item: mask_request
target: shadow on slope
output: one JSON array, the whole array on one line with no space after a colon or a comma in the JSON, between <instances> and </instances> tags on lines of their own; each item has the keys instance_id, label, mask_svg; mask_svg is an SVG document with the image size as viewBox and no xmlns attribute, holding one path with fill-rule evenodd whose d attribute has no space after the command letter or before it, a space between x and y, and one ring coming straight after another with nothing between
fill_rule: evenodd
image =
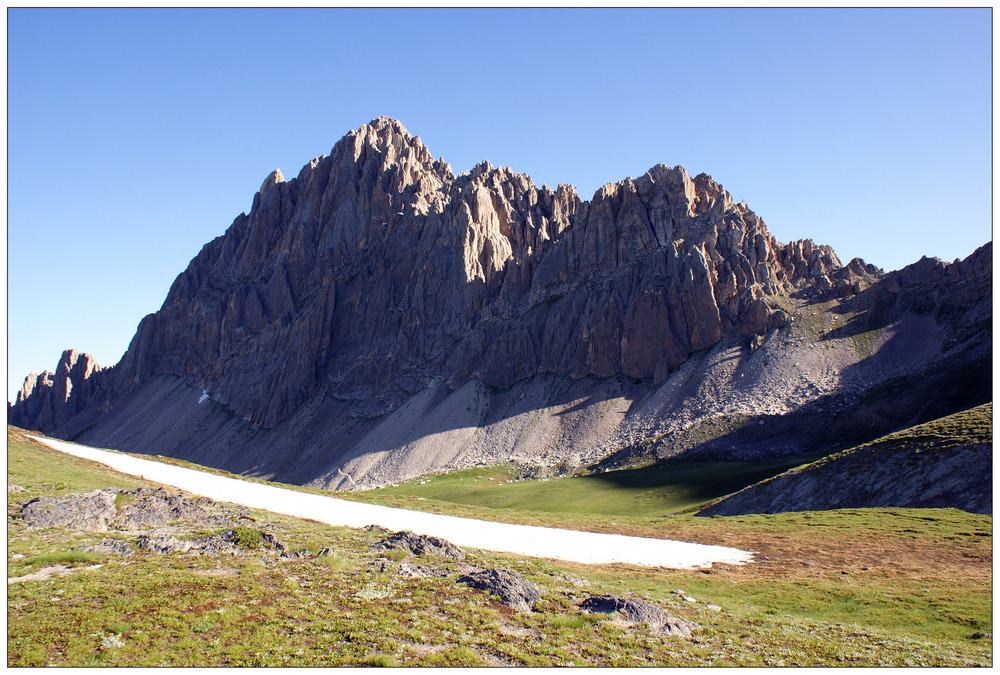
<instances>
[{"instance_id":1,"label":"shadow on slope","mask_svg":"<svg viewBox=\"0 0 1000 675\"><path fill-rule=\"evenodd\" d=\"M885 436L875 441L833 454L746 488L705 508L698 515L735 515L875 507L928 508L955 508L975 513L992 514L992 407L990 403Z\"/></svg>"},{"instance_id":2,"label":"shadow on slope","mask_svg":"<svg viewBox=\"0 0 1000 675\"><path fill-rule=\"evenodd\" d=\"M679 461L712 461L757 459L800 453L830 452L870 441L897 430L938 419L992 401L992 356L988 355L970 359L957 354L922 373L898 376L876 384L861 395L827 394L796 410L780 415L764 415L732 425L733 429L696 444L677 456ZM863 361L844 369L843 379L848 380L864 373L867 364ZM640 455L663 450L655 447L641 449ZM609 458L604 466L614 466L615 458ZM628 461L626 451L617 461Z\"/></svg>"},{"instance_id":3,"label":"shadow on slope","mask_svg":"<svg viewBox=\"0 0 1000 675\"><path fill-rule=\"evenodd\" d=\"M517 471L502 467L461 470L442 475L429 476L396 486L367 491L372 496L403 496L473 506L538 512L595 514L640 517L656 517L690 509L781 473L791 467L817 459L819 454L756 462L720 462L662 465L641 469L621 470L583 476L540 480L512 481L511 477Z\"/></svg>"}]
</instances>

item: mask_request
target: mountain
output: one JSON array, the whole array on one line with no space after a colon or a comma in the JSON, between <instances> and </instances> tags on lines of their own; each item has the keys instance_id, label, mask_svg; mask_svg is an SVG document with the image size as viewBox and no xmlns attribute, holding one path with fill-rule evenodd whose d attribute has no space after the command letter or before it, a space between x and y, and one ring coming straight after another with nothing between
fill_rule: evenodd
<instances>
[{"instance_id":1,"label":"mountain","mask_svg":"<svg viewBox=\"0 0 1000 675\"><path fill-rule=\"evenodd\" d=\"M275 170L224 235L207 244L176 279L159 311L144 318L120 363L102 370L87 356L65 352L55 375L30 376L8 412L9 423L94 445L167 455L287 482L345 489L386 483L448 467L516 461L620 464L675 455L774 456L873 438L894 428L991 400L991 243L952 265L928 258L889 275L857 258L843 266L831 248L806 241L779 244L756 214L706 174L691 178L682 167L655 166L641 177L607 184L584 202L570 186L536 187L528 176L484 162L457 176L396 120L380 117L348 134L289 181Z\"/></svg>"}]
</instances>

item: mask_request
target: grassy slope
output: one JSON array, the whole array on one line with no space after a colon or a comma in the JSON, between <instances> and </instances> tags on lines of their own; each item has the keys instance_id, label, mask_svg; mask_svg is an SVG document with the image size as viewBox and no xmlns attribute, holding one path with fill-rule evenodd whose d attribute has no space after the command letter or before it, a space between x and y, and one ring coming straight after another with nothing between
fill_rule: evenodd
<instances>
[{"instance_id":1,"label":"grassy slope","mask_svg":"<svg viewBox=\"0 0 1000 675\"><path fill-rule=\"evenodd\" d=\"M483 517L737 545L758 551L758 563L744 567L719 566L708 573L586 566L475 553L473 563L501 567L529 577L547 591L539 612L521 615L502 609L484 595L454 584L456 574L440 579L407 579L375 569L367 545L375 535L256 512L260 525L276 531L292 550L333 546L340 554L336 565L309 560L282 562L252 557L221 558L184 556L108 558L100 569L8 586L8 665L350 665L397 663L407 665L836 665L992 665L991 640L968 640L973 631L991 632L992 518L948 510L865 510L729 518L657 517L641 514L611 516L576 511L559 513L459 505L397 494L379 500ZM9 480L28 488L28 493L8 495L9 513L31 496L143 483L81 460L55 453L8 431ZM670 606L672 612L703 624L697 642L669 640L572 613L572 604L589 592L635 593ZM10 550L28 557L8 561L8 576L20 576L41 566L26 562L109 536L30 530L14 517L7 530ZM670 592L679 587L700 602L680 603ZM359 598L369 591L388 594L379 600ZM706 607L709 601L723 607L717 614Z\"/></svg>"},{"instance_id":2,"label":"grassy slope","mask_svg":"<svg viewBox=\"0 0 1000 675\"><path fill-rule=\"evenodd\" d=\"M920 452L945 450L967 444L992 444L992 402L965 411L889 434L874 441L835 453L809 464L805 464L789 471L790 473L824 465L854 454L877 448L910 449Z\"/></svg>"},{"instance_id":3,"label":"grassy slope","mask_svg":"<svg viewBox=\"0 0 1000 675\"><path fill-rule=\"evenodd\" d=\"M510 482L511 472L506 466L463 470L415 479L396 486L369 491L365 494L377 500L396 497L413 497L471 506L539 512L573 513L654 517L690 508L733 492L815 458L812 454L762 462L717 462L697 464L676 464L541 481L537 480Z\"/></svg>"},{"instance_id":4,"label":"grassy slope","mask_svg":"<svg viewBox=\"0 0 1000 675\"><path fill-rule=\"evenodd\" d=\"M758 485L753 485L747 492L766 490L773 481L830 467L850 463L843 461L857 459L871 461L879 461L877 452L883 453L906 452L911 457L923 455L925 461L933 461L958 447L972 445L992 445L992 403L987 403L967 410L892 433L870 442L827 455L813 462L807 462L764 480ZM719 499L712 502L722 501L726 499ZM738 500L740 496L733 496Z\"/></svg>"}]
</instances>

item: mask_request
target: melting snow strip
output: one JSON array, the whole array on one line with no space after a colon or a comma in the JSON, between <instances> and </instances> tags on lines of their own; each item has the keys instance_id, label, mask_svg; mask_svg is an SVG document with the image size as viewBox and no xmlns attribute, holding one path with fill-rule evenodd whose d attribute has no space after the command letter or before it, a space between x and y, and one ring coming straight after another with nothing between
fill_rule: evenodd
<instances>
[{"instance_id":1,"label":"melting snow strip","mask_svg":"<svg viewBox=\"0 0 1000 675\"><path fill-rule=\"evenodd\" d=\"M624 563L642 566L678 569L696 569L709 567L714 563L744 564L752 560L752 553L733 548L657 539L485 521L360 503L250 482L52 439L29 436L55 450L103 464L120 472L178 488L216 500L337 526L362 527L373 523L395 531L406 530L447 539L456 545L506 553L592 564Z\"/></svg>"}]
</instances>

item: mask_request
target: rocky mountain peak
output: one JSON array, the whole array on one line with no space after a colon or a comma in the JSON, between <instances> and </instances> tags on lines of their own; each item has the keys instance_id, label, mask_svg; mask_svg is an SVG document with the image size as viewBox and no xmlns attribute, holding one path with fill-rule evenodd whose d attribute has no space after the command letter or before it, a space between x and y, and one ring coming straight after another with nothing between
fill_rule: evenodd
<instances>
[{"instance_id":1,"label":"rocky mountain peak","mask_svg":"<svg viewBox=\"0 0 1000 675\"><path fill-rule=\"evenodd\" d=\"M328 155L312 160L289 182L276 170L265 179L249 213L237 218L224 236L208 244L174 283L160 312L146 317L114 374L115 390L128 392L157 373L196 378L215 400L255 426L273 427L327 383L341 390L385 392L398 377L436 374L455 384L474 378L501 389L536 372L605 377L619 373L660 381L688 357L736 328L756 337L787 321L782 309L769 298L840 267L833 255L808 243L786 250L774 240L761 220L705 173L692 179L683 167L658 164L639 177L607 184L587 203L569 186L537 188L529 176L484 161L457 177L396 119L379 116L338 141Z\"/></svg>"},{"instance_id":2,"label":"rocky mountain peak","mask_svg":"<svg viewBox=\"0 0 1000 675\"><path fill-rule=\"evenodd\" d=\"M378 453L412 431L414 413L406 430L365 426L365 441L340 433L359 420L380 420L412 404L417 411L454 395L465 401L444 426L426 430L433 437L482 424L490 395L500 399L534 381L566 382L584 401L587 387L629 386L650 391L680 371L692 356L725 343L750 358L774 332L788 326L798 303L822 298L847 304L885 285L886 274L858 259L843 267L833 250L808 240L779 244L756 214L705 173L692 178L683 167L658 164L639 176L606 184L587 202L570 186L538 187L528 175L484 161L458 176L395 119L381 116L342 137L327 154L309 161L291 181L275 170L266 178L248 213L238 215L224 235L206 244L175 281L159 311L144 318L119 364L103 370L84 354L65 352L55 372L30 377L7 417L26 428L82 431L103 420L130 444L140 437L166 452L166 439L183 436L186 450L194 453L202 429L223 423L235 457L248 439L281 438L315 425L342 424L321 443L302 437L303 446ZM988 277L991 269L980 261L946 267L929 261L888 279L903 296L912 297L913 277L936 289L949 280ZM171 414L196 420L182 433L159 404L143 407L153 390L174 406ZM137 423L139 411L160 416L161 427ZM246 466L274 466L278 459L246 456ZM941 293L928 290L920 294L941 306ZM969 297L981 291L979 282L967 285ZM882 305L904 306L887 295Z\"/></svg>"},{"instance_id":3,"label":"rocky mountain peak","mask_svg":"<svg viewBox=\"0 0 1000 675\"><path fill-rule=\"evenodd\" d=\"M401 122L394 118L386 116L377 116L368 123L359 127L358 134L373 134L378 137L385 139L396 137L402 137L408 139L412 138L411 134Z\"/></svg>"},{"instance_id":4,"label":"rocky mountain peak","mask_svg":"<svg viewBox=\"0 0 1000 675\"><path fill-rule=\"evenodd\" d=\"M262 195L266 193L278 185L285 182L285 179L280 169L275 168L264 180L258 192Z\"/></svg>"},{"instance_id":5,"label":"rocky mountain peak","mask_svg":"<svg viewBox=\"0 0 1000 675\"><path fill-rule=\"evenodd\" d=\"M95 400L95 395L100 389L99 378L107 369L103 368L88 354L69 349L63 352L54 372L45 371L40 375L28 374L13 406L9 411L8 422L15 425L47 432L64 423L83 410Z\"/></svg>"}]
</instances>

